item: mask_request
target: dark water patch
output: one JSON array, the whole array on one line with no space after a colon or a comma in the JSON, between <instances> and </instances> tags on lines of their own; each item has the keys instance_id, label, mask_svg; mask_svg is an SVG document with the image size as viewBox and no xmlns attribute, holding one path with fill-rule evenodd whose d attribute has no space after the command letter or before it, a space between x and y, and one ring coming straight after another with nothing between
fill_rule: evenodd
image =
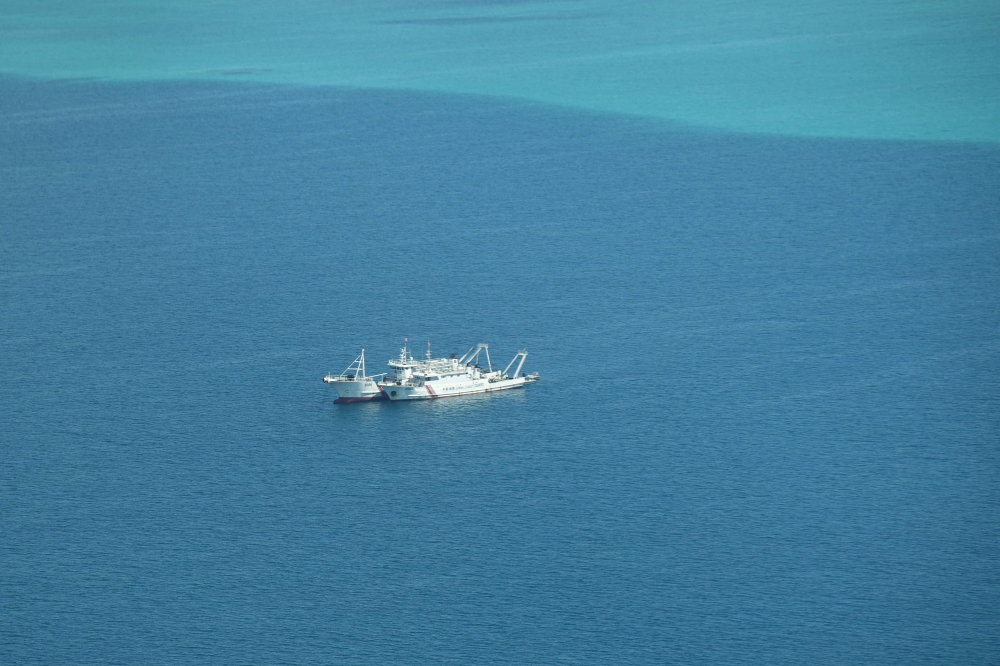
<instances>
[{"instance_id":1,"label":"dark water patch","mask_svg":"<svg viewBox=\"0 0 1000 666\"><path fill-rule=\"evenodd\" d=\"M549 7L553 6L554 2L539 2L539 0L444 0L436 4L451 6L496 6L519 5L544 5ZM566 6L568 5L581 4L583 0L558 0L558 4Z\"/></svg>"},{"instance_id":2,"label":"dark water patch","mask_svg":"<svg viewBox=\"0 0 1000 666\"><path fill-rule=\"evenodd\" d=\"M241 68L237 69L221 69L209 70L209 73L218 74L225 76L245 76L257 74L264 74L272 72L272 69L264 68Z\"/></svg>"},{"instance_id":3,"label":"dark water patch","mask_svg":"<svg viewBox=\"0 0 1000 666\"><path fill-rule=\"evenodd\" d=\"M47 83L56 84L60 84L82 82L91 82L98 81L100 77L90 76L84 77L77 77L61 78L46 80Z\"/></svg>"},{"instance_id":4,"label":"dark water patch","mask_svg":"<svg viewBox=\"0 0 1000 666\"><path fill-rule=\"evenodd\" d=\"M565 15L539 15L505 16L454 17L398 19L393 19L378 21L379 24L390 25L458 25L482 23L514 23L544 21L554 21L575 20L592 17L592 15L572 14Z\"/></svg>"},{"instance_id":5,"label":"dark water patch","mask_svg":"<svg viewBox=\"0 0 1000 666\"><path fill-rule=\"evenodd\" d=\"M191 662L790 663L996 663L1000 599L1000 151L989 146L790 139L687 132L655 123L456 96L210 84L37 84L7 80L0 84L0 350L0 443L0 661L7 663ZM464 400L336 408L321 375L342 369L365 346L371 369L395 354L404 335L446 353L485 340L504 361L524 346L543 380L526 391Z\"/></svg>"}]
</instances>

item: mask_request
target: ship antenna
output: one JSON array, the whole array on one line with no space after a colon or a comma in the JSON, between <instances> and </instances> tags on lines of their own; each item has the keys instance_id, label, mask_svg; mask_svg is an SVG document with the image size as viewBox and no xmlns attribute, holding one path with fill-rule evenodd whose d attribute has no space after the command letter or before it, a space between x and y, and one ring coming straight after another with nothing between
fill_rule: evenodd
<instances>
[{"instance_id":1,"label":"ship antenna","mask_svg":"<svg viewBox=\"0 0 1000 666\"><path fill-rule=\"evenodd\" d=\"M429 360L430 358L431 360L431 343L432 342L428 341L427 346L426 358Z\"/></svg>"}]
</instances>

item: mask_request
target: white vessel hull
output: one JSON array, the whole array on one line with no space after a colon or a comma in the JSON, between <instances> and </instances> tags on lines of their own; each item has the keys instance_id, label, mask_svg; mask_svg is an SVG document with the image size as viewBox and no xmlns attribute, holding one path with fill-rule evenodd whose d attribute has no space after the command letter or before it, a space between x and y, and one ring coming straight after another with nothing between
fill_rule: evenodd
<instances>
[{"instance_id":1,"label":"white vessel hull","mask_svg":"<svg viewBox=\"0 0 1000 666\"><path fill-rule=\"evenodd\" d=\"M325 378L324 381L332 386L337 393L338 397L334 402L336 404L382 400L386 397L382 392L375 381L371 379L348 381L340 380L336 378Z\"/></svg>"},{"instance_id":2,"label":"white vessel hull","mask_svg":"<svg viewBox=\"0 0 1000 666\"><path fill-rule=\"evenodd\" d=\"M387 397L393 401L430 399L473 394L520 388L536 380L534 377L515 377L491 381L486 378L471 379L467 378L452 379L448 378L427 382L417 386L407 384L399 385L383 384L381 387Z\"/></svg>"},{"instance_id":3,"label":"white vessel hull","mask_svg":"<svg viewBox=\"0 0 1000 666\"><path fill-rule=\"evenodd\" d=\"M334 400L335 404L358 402L366 402L376 400L384 400L386 397L378 386L378 379L383 374L372 376L367 375L365 368L364 349L362 349L361 355L352 362L345 371L338 375L327 374L323 379L324 382L331 385L338 394L338 398Z\"/></svg>"}]
</instances>

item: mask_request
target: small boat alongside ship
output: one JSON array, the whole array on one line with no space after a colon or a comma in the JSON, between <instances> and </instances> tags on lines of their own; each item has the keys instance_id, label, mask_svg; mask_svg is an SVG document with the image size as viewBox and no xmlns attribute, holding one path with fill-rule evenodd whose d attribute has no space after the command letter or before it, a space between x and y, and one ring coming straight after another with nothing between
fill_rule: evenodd
<instances>
[{"instance_id":1,"label":"small boat alongside ship","mask_svg":"<svg viewBox=\"0 0 1000 666\"><path fill-rule=\"evenodd\" d=\"M367 377L365 366L364 349L361 349L361 355L357 358L339 375L328 374L323 378L324 382L330 384L338 394L338 398L334 400L335 404L359 402L366 402L386 399L386 395L380 389L377 382L385 373Z\"/></svg>"},{"instance_id":2,"label":"small boat alongside ship","mask_svg":"<svg viewBox=\"0 0 1000 666\"><path fill-rule=\"evenodd\" d=\"M487 344L480 344L473 347L460 358L453 354L448 358L432 358L429 342L425 359L414 359L404 344L399 356L389 361L389 372L371 376L365 374L364 352L340 375L327 375L323 380L335 388L339 396L334 402L338 404L386 399L396 401L430 399L491 392L524 387L539 380L538 372L529 374L521 372L527 356L527 350L518 351L504 370L493 370ZM480 365L484 357L486 365L485 369Z\"/></svg>"}]
</instances>

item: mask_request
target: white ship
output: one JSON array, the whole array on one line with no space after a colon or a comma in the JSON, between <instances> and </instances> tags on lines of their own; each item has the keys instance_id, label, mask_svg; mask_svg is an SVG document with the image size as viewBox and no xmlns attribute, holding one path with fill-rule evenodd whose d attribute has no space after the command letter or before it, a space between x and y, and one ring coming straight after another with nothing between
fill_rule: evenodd
<instances>
[{"instance_id":1,"label":"white ship","mask_svg":"<svg viewBox=\"0 0 1000 666\"><path fill-rule=\"evenodd\" d=\"M429 348L426 360L419 361L408 355L405 346L398 358L389 362L390 372L377 385L391 401L439 398L519 388L538 380L538 373L520 374L527 355L526 351L519 351L503 371L492 370L487 344L478 344L459 359L454 354L449 358L432 359ZM484 352L488 368L484 369L479 365L479 357ZM512 374L507 374L516 362L517 366Z\"/></svg>"},{"instance_id":2,"label":"white ship","mask_svg":"<svg viewBox=\"0 0 1000 666\"><path fill-rule=\"evenodd\" d=\"M384 400L386 397L379 387L377 381L386 373L370 376L366 375L364 353L363 348L361 354L346 370L339 375L328 375L324 377L323 381L333 386L338 395L335 404Z\"/></svg>"}]
</instances>

